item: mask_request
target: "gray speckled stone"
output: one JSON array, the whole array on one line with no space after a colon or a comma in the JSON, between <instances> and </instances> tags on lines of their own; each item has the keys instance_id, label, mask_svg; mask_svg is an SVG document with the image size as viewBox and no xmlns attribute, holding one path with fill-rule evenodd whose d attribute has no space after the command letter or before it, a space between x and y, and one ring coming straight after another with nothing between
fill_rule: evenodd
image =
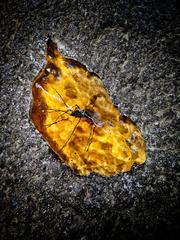
<instances>
[{"instance_id":1,"label":"gray speckled stone","mask_svg":"<svg viewBox=\"0 0 180 240\"><path fill-rule=\"evenodd\" d=\"M102 1L58 1L28 0L12 1L0 2L1 15L0 82L1 91L0 96L0 145L0 239L38 239L42 237L46 239L79 239L83 240L98 239L154 239L158 237L165 239L176 239L175 234L180 232L178 222L180 214L179 203L179 181L178 142L177 127L179 114L178 109L178 96L177 92L180 73L179 63L180 59L179 35L180 23L176 1L131 1L121 0L110 3ZM131 172L108 178L103 177L93 174L88 177L81 177L74 174L69 168L62 164L37 132L29 119L29 112L31 97L31 87L32 81L44 64L45 39L48 33L60 41L60 47L64 54L75 58L100 75L114 102L118 105L121 112L131 117L141 128L147 142L147 160L145 164L140 166L135 166Z\"/></svg>"}]
</instances>

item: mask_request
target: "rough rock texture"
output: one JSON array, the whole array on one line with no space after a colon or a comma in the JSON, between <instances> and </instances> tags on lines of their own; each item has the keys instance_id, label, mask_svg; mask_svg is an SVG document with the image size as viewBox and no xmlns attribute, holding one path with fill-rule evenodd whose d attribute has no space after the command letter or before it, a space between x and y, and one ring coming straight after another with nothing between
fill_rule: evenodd
<instances>
[{"instance_id":1,"label":"rough rock texture","mask_svg":"<svg viewBox=\"0 0 180 240\"><path fill-rule=\"evenodd\" d=\"M38 239L42 237L46 239L120 239L124 240L137 239L154 239L158 237L165 239L176 239L176 234L180 233L178 222L180 213L179 204L179 182L178 141L177 129L178 117L178 96L177 91L180 72L179 62L180 58L179 35L180 25L179 10L175 1L109 1L71 1L13 0L0 3L1 14L0 63L0 89L1 142L0 159L0 239ZM60 40L60 46L64 54L76 58L101 76L113 100L119 107L120 111L133 119L141 128L146 140L147 148L147 160L144 165L134 167L131 172L108 178L93 174L88 177L81 177L76 175L67 167L62 164L34 128L29 118L29 111L31 99L31 84L33 79L44 64L45 40L48 33Z\"/></svg>"}]
</instances>

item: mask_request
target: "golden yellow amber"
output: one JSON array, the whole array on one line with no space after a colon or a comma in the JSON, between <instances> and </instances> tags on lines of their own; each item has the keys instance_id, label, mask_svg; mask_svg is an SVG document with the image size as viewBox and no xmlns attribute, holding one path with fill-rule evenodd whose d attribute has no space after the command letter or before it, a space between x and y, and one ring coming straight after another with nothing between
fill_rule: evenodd
<instances>
[{"instance_id":1,"label":"golden yellow amber","mask_svg":"<svg viewBox=\"0 0 180 240\"><path fill-rule=\"evenodd\" d=\"M56 44L49 38L47 45L47 51L46 55L47 63L44 69L43 68L33 82L32 89L33 101L30 115L33 123L53 150L60 158L67 165L77 173L81 175L87 175L92 172L105 176L111 176L123 172L129 171L134 163L143 164L146 157L144 139L139 129L133 121L127 117L121 115L110 99L98 75L92 72L88 71L86 67L77 61L63 56L59 52Z\"/></svg>"}]
</instances>

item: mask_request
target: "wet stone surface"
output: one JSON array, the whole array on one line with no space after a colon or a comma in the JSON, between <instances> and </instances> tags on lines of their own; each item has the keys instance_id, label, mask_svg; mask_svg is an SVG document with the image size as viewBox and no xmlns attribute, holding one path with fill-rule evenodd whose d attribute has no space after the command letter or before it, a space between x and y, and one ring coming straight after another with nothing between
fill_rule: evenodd
<instances>
[{"instance_id":1,"label":"wet stone surface","mask_svg":"<svg viewBox=\"0 0 180 240\"><path fill-rule=\"evenodd\" d=\"M0 3L1 14L0 81L0 129L0 239L38 239L42 237L46 239L79 239L83 240L96 239L154 239L158 237L165 239L176 239L176 235L179 231L179 180L178 137L177 130L179 113L178 108L178 83L180 72L179 62L180 56L179 37L180 21L176 1L165 2L155 1L116 1L112 3L97 1L60 1L23 0ZM75 58L100 75L114 102L119 108L122 113L132 118L140 126L146 140L147 148L147 160L145 164L140 166L134 166L131 172L118 175L114 177L103 177L93 174L87 177L81 177L73 173L69 168L62 164L37 132L29 119L29 113L31 98L31 82L44 65L45 41L47 33L58 39L60 48L65 55Z\"/></svg>"}]
</instances>

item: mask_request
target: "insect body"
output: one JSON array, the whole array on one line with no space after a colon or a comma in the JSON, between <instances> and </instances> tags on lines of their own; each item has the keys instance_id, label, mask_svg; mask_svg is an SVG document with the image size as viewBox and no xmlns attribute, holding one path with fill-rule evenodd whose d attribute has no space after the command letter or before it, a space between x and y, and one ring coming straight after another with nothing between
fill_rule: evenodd
<instances>
[{"instance_id":1,"label":"insect body","mask_svg":"<svg viewBox=\"0 0 180 240\"><path fill-rule=\"evenodd\" d=\"M90 109L86 109L82 110L78 107L80 106L77 106L76 110L75 110L71 113L71 117L72 116L80 118L85 118L90 124L95 126L97 127L101 127L103 126L103 122L99 119L97 114L91 110Z\"/></svg>"}]
</instances>

